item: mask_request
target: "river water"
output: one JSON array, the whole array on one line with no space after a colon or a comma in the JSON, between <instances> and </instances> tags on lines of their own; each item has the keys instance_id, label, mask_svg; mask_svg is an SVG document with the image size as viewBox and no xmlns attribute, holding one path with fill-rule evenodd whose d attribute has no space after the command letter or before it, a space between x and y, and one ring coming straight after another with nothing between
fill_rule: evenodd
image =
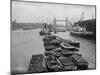
<instances>
[{"instance_id":1,"label":"river water","mask_svg":"<svg viewBox=\"0 0 100 75\"><path fill-rule=\"evenodd\" d=\"M12 38L11 41L11 71L20 72L25 72L23 73L27 72L29 66L30 60L33 54L40 54L44 52L45 50L43 45L43 41L42 40L43 36L41 36L40 37L39 32L41 29L36 29L32 30L12 30L11 35L12 33L11 38ZM56 35L66 39L70 39L79 41L80 43L80 52L84 58L85 59L89 62L89 68L91 69L95 69L95 62L96 64L95 59L96 61L95 56L96 56L95 53L96 45L94 41L94 40L87 39L73 36L70 35L69 32L60 32L56 34Z\"/></svg>"}]
</instances>

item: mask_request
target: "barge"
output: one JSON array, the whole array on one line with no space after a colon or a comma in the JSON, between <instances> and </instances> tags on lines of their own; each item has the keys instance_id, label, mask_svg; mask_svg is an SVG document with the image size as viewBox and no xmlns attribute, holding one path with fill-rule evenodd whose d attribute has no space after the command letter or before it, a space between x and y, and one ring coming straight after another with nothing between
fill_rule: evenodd
<instances>
[{"instance_id":1,"label":"barge","mask_svg":"<svg viewBox=\"0 0 100 75\"><path fill-rule=\"evenodd\" d=\"M29 73L35 73L46 72L47 71L45 66L44 65L44 58L43 54L38 54L36 55L32 55L32 56L29 67L28 72Z\"/></svg>"}]
</instances>

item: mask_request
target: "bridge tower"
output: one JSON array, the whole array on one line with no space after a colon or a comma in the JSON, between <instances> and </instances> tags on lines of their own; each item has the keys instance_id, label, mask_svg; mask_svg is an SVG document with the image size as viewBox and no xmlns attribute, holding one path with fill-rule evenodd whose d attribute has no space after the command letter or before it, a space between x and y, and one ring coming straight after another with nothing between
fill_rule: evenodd
<instances>
[{"instance_id":1,"label":"bridge tower","mask_svg":"<svg viewBox=\"0 0 100 75\"><path fill-rule=\"evenodd\" d=\"M54 26L56 26L56 18L54 16Z\"/></svg>"}]
</instances>

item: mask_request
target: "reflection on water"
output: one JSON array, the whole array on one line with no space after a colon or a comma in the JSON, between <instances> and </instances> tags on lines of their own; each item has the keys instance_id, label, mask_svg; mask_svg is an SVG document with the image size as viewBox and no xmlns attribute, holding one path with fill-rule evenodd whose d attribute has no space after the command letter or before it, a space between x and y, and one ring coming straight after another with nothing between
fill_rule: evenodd
<instances>
[{"instance_id":1,"label":"reflection on water","mask_svg":"<svg viewBox=\"0 0 100 75\"><path fill-rule=\"evenodd\" d=\"M32 55L35 54L43 53L45 51L44 49L43 42L42 40L43 36L40 36L39 33L40 29L36 29L34 30L20 30L12 31L12 38L11 42L12 40L11 46L12 44L11 50L12 48L12 59L11 64L12 62L11 66L12 64L12 71L25 72L27 72L29 66L30 60ZM70 36L69 32L60 32L58 33L57 34L57 35L63 38L67 39L71 39L76 40L80 42L80 54L81 52L83 56L89 63L89 68L95 68L95 42L94 44L93 40L89 40L81 38Z\"/></svg>"}]
</instances>

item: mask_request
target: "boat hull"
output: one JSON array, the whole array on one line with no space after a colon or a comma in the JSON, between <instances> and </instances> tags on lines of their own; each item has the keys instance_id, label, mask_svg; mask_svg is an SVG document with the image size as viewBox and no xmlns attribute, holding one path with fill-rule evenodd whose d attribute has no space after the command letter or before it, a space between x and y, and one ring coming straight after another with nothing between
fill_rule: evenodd
<instances>
[{"instance_id":1,"label":"boat hull","mask_svg":"<svg viewBox=\"0 0 100 75\"><path fill-rule=\"evenodd\" d=\"M69 45L70 44L64 43L62 43L60 44L62 49L65 50L74 51L78 51L80 50L76 48ZM66 44L70 46L66 46L63 44Z\"/></svg>"},{"instance_id":2,"label":"boat hull","mask_svg":"<svg viewBox=\"0 0 100 75\"><path fill-rule=\"evenodd\" d=\"M31 59L28 71L28 73L35 73L46 72L46 67L43 65L44 61L43 62L44 58L43 54L38 54L36 55L32 55L32 59Z\"/></svg>"},{"instance_id":3,"label":"boat hull","mask_svg":"<svg viewBox=\"0 0 100 75\"><path fill-rule=\"evenodd\" d=\"M80 70L84 70L88 69L88 62L84 59L82 58L84 57L74 54L76 55L72 55L73 62L76 64L78 69Z\"/></svg>"},{"instance_id":4,"label":"boat hull","mask_svg":"<svg viewBox=\"0 0 100 75\"><path fill-rule=\"evenodd\" d=\"M93 37L93 34L91 33L92 34L88 33L78 32L70 31L70 35L82 37L87 38Z\"/></svg>"}]
</instances>

